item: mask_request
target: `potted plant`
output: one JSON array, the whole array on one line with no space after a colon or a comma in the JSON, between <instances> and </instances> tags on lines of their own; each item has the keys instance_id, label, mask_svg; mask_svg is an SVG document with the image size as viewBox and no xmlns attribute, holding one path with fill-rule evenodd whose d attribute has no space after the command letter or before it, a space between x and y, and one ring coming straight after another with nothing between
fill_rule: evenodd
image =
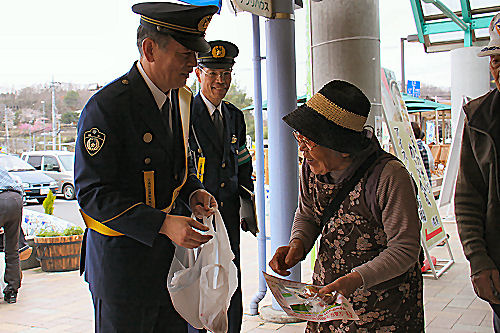
<instances>
[{"instance_id":1,"label":"potted plant","mask_svg":"<svg viewBox=\"0 0 500 333\"><path fill-rule=\"evenodd\" d=\"M50 229L43 229L38 232L34 239L37 246L37 259L40 261L42 270L46 272L56 272L76 270L79 269L81 245L83 238L83 228L76 226L71 226L62 231L57 231Z\"/></svg>"}]
</instances>

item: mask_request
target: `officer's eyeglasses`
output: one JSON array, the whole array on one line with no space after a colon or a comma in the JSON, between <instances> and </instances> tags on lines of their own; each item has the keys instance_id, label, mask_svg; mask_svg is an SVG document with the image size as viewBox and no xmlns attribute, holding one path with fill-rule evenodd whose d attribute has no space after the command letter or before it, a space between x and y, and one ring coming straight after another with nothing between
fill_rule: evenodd
<instances>
[{"instance_id":1,"label":"officer's eyeglasses","mask_svg":"<svg viewBox=\"0 0 500 333\"><path fill-rule=\"evenodd\" d=\"M294 137L297 141L299 145L299 146L303 144L307 147L306 148L310 151L319 145L315 143L309 139L302 135L297 131L293 131L293 135Z\"/></svg>"},{"instance_id":2,"label":"officer's eyeglasses","mask_svg":"<svg viewBox=\"0 0 500 333\"><path fill-rule=\"evenodd\" d=\"M226 71L220 72L212 71L208 71L201 67L198 67L207 77L211 79L215 79L219 77L223 80L225 80L231 78L232 72L233 71Z\"/></svg>"}]
</instances>

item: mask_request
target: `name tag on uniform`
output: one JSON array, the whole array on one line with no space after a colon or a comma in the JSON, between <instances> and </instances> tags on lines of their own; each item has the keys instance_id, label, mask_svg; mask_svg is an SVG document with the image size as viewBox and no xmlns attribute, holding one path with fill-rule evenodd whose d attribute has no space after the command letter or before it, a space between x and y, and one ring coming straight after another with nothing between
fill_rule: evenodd
<instances>
[{"instance_id":1,"label":"name tag on uniform","mask_svg":"<svg viewBox=\"0 0 500 333\"><path fill-rule=\"evenodd\" d=\"M198 161L197 172L197 178L203 183L204 168L205 164L205 157L200 157Z\"/></svg>"}]
</instances>

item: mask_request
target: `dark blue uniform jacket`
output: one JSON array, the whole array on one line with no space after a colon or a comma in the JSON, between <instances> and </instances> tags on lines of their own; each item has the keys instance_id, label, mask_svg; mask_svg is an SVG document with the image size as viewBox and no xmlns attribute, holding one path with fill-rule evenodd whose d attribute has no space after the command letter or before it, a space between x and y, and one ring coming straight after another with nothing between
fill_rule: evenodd
<instances>
[{"instance_id":1,"label":"dark blue uniform jacket","mask_svg":"<svg viewBox=\"0 0 500 333\"><path fill-rule=\"evenodd\" d=\"M173 135L167 130L151 92L134 64L129 72L108 85L98 92L89 100L82 113L78 125L78 135L75 154L75 182L78 201L83 212L123 236L110 236L88 229L82 251L85 267L85 278L94 296L108 300L144 303L151 305L170 303L166 285L166 279L174 251L173 243L165 236L158 233L166 215L166 208L171 205L174 189L180 187L187 173L187 178L178 197L185 201L193 191L203 187L187 165L179 111L178 90L172 90L172 101ZM146 200L147 186L154 197L154 205ZM154 182L145 182L147 173Z\"/></svg>"},{"instance_id":2,"label":"dark blue uniform jacket","mask_svg":"<svg viewBox=\"0 0 500 333\"><path fill-rule=\"evenodd\" d=\"M203 179L203 185L216 199L227 229L233 250L239 258L240 228L240 218L239 213L240 205L239 194L241 190L240 185L244 186L251 191L253 190L251 157L246 147L246 130L243 113L231 103L222 101L222 112L224 124L224 132L223 143L218 138L215 127L202 97L198 93L193 102L191 121L198 141L196 141L192 132L190 136L190 146L199 155L198 149L201 145L201 151L206 160Z\"/></svg>"}]
</instances>

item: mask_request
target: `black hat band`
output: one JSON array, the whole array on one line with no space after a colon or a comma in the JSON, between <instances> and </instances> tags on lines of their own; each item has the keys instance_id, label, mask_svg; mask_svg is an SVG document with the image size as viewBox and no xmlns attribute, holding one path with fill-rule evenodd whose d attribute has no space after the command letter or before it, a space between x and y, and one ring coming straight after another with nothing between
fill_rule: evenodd
<instances>
[{"instance_id":1,"label":"black hat band","mask_svg":"<svg viewBox=\"0 0 500 333\"><path fill-rule=\"evenodd\" d=\"M312 109L316 112L322 115L329 120L342 127L353 130L357 132L361 132L366 122L367 118L344 109L337 105L320 93L315 93L306 103L307 106Z\"/></svg>"},{"instance_id":2,"label":"black hat band","mask_svg":"<svg viewBox=\"0 0 500 333\"><path fill-rule=\"evenodd\" d=\"M204 36L205 34L204 30L201 31L193 28L181 26L161 21L159 21L143 15L141 15L141 20L147 23L158 26L163 28L170 29L175 31L179 31L200 36ZM210 22L210 20L207 21Z\"/></svg>"}]
</instances>

